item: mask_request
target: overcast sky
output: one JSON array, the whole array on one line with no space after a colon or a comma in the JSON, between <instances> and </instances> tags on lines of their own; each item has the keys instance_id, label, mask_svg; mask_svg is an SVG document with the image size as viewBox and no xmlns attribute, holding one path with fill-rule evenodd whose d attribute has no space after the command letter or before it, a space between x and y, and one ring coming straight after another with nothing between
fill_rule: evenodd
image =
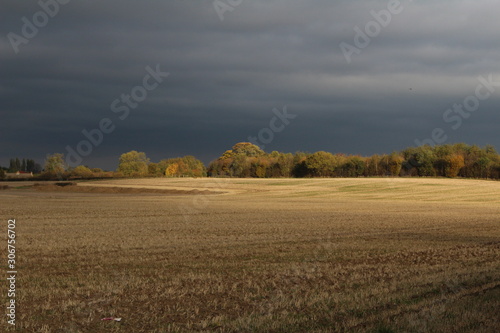
<instances>
[{"instance_id":1,"label":"overcast sky","mask_svg":"<svg viewBox=\"0 0 500 333\"><path fill-rule=\"evenodd\" d=\"M144 151L155 163L164 158L193 155L208 163L233 145L260 133L266 151L325 151L367 155L385 153L416 145L416 140L430 139L435 128L442 128L438 139L444 143L492 144L500 148L500 82L500 55L499 22L500 1L439 1L401 1L399 6L388 1L282 0L221 0L214 5L214 0L117 1L41 0L53 4L44 10L37 1L3 0L0 10L0 165L7 166L10 157L33 158L42 163L47 153L67 153L68 148L84 152L81 164L115 170L120 154L132 150ZM98 129L104 118L105 130L99 144L82 143L86 138L81 131ZM451 106L468 102L471 112L446 112ZM285 106L290 118L269 123ZM488 87L478 87L480 76L494 82ZM136 100L128 100L130 107L121 98L134 92ZM148 73L157 70L170 75L156 74L157 81ZM376 23L372 12L390 14L381 16ZM479 88L481 99L475 97Z\"/></svg>"}]
</instances>

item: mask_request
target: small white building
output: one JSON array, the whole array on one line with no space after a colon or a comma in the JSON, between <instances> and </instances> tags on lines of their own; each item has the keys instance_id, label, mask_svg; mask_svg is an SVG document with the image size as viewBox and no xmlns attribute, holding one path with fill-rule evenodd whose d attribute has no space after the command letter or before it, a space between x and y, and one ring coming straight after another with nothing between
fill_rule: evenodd
<instances>
[{"instance_id":1,"label":"small white building","mask_svg":"<svg viewBox=\"0 0 500 333\"><path fill-rule=\"evenodd\" d=\"M33 177L33 173L32 172L18 171L15 173L6 173L6 178L15 179L22 179L31 178Z\"/></svg>"}]
</instances>

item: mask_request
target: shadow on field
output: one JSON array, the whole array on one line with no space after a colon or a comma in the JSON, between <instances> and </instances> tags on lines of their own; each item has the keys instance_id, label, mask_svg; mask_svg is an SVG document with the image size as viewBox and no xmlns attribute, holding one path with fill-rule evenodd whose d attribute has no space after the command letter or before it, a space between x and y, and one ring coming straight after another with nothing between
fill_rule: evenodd
<instances>
[{"instance_id":1,"label":"shadow on field","mask_svg":"<svg viewBox=\"0 0 500 333\"><path fill-rule=\"evenodd\" d=\"M77 186L77 184L73 182L59 182L61 183L47 184L34 183L33 189L43 192L65 192L88 193L122 194L159 194L176 196L179 195L212 195L221 194L224 192L219 192L207 190L180 190L162 189L140 188L118 187L85 186Z\"/></svg>"}]
</instances>

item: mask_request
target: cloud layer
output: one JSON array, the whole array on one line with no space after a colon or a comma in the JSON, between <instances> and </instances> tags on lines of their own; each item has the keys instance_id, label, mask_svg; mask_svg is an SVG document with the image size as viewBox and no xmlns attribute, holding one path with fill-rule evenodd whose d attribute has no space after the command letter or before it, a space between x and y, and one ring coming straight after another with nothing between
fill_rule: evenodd
<instances>
[{"instance_id":1,"label":"cloud layer","mask_svg":"<svg viewBox=\"0 0 500 333\"><path fill-rule=\"evenodd\" d=\"M500 82L500 45L497 41L499 1L400 1L400 13L393 17L348 64L339 45L343 42L355 45L355 26L364 31L367 23L374 20L371 11L387 10L390 1L353 1L247 0L225 12L221 21L212 1L67 1L47 23L15 53L8 33L22 35L23 17L33 23L33 15L42 10L39 4L9 0L3 3L0 15L0 92L1 104L0 165L6 165L10 157L28 157L43 160L46 153L65 152L65 146L75 147L84 137L81 130L97 128L102 118L110 118L117 127L84 159L83 164L114 169L120 154L133 149L143 151L153 160L189 154L202 158L206 162L217 157L233 144L256 135L273 117L272 109L287 106L289 112L299 115L266 146L266 150L295 151L326 151L365 154L389 152L416 144L414 140L427 138L435 127L444 128L449 143L463 141L472 144L493 144L500 148L497 125L500 119L500 93L495 91L456 131L443 118L444 111L475 92L479 76L491 75ZM112 102L142 83L146 66L157 66L171 74L121 121L111 109Z\"/></svg>"}]
</instances>

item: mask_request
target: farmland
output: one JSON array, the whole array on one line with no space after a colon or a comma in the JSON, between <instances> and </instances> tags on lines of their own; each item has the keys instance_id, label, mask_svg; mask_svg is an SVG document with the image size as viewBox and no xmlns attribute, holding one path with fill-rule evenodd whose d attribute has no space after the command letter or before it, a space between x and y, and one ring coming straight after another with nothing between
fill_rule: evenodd
<instances>
[{"instance_id":1,"label":"farmland","mask_svg":"<svg viewBox=\"0 0 500 333\"><path fill-rule=\"evenodd\" d=\"M311 179L258 179L163 178L159 179L130 179L84 182L63 189L22 183L0 192L2 219L16 218L18 241L18 296L17 323L15 329L5 322L0 324L7 331L34 332L451 332L494 332L500 330L498 311L500 307L500 183L496 181L409 178ZM120 322L100 320L110 316L123 318ZM2 253L6 253L6 241L2 241Z\"/></svg>"}]
</instances>

